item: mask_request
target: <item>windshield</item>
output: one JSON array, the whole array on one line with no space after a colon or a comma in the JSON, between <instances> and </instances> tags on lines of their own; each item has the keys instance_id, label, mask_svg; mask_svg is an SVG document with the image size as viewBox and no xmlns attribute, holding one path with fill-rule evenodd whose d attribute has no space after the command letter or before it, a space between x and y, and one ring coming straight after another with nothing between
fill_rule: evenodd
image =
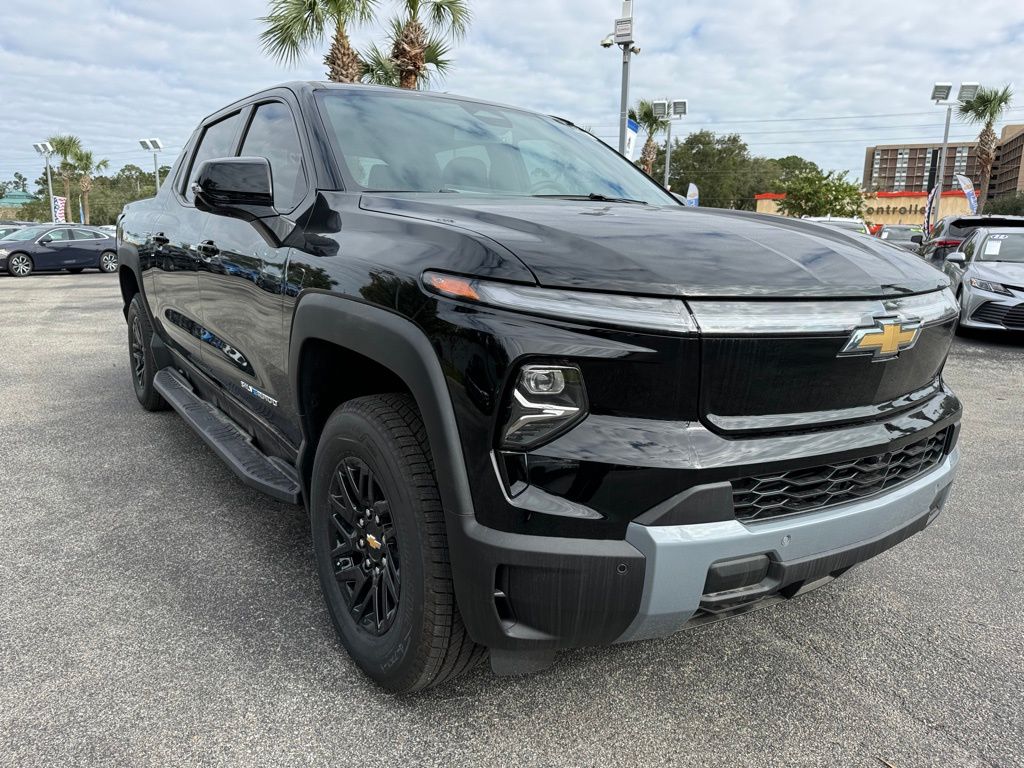
<instances>
[{"instance_id":1,"label":"windshield","mask_svg":"<svg viewBox=\"0 0 1024 768\"><path fill-rule=\"evenodd\" d=\"M6 239L10 241L23 241L34 240L53 228L48 226L44 227L29 227L15 231L8 235Z\"/></svg>"},{"instance_id":2,"label":"windshield","mask_svg":"<svg viewBox=\"0 0 1024 768\"><path fill-rule=\"evenodd\" d=\"M988 262L1009 262L1024 263L1024 233L1013 233L1011 234L993 234L988 236L979 252L977 260Z\"/></svg>"},{"instance_id":3,"label":"windshield","mask_svg":"<svg viewBox=\"0 0 1024 768\"><path fill-rule=\"evenodd\" d=\"M914 235L921 235L923 230L911 227L887 227L882 232L882 239L904 242L909 242Z\"/></svg>"},{"instance_id":4,"label":"windshield","mask_svg":"<svg viewBox=\"0 0 1024 768\"><path fill-rule=\"evenodd\" d=\"M596 196L634 200L657 205L680 205L677 201L618 154L586 132L556 120L521 111L484 104L383 91L323 90L316 92L328 129L334 135L337 151L360 187L368 190L430 193L445 192L525 196Z\"/></svg>"}]
</instances>

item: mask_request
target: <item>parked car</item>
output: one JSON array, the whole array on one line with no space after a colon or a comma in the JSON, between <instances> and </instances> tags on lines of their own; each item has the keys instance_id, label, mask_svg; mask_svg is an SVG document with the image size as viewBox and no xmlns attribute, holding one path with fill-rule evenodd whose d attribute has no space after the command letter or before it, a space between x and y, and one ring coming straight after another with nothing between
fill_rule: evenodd
<instances>
[{"instance_id":1,"label":"parked car","mask_svg":"<svg viewBox=\"0 0 1024 768\"><path fill-rule=\"evenodd\" d=\"M905 225L883 225L877 235L881 239L891 244L916 253L919 249L920 239L923 234L923 228L919 226Z\"/></svg>"},{"instance_id":2,"label":"parked car","mask_svg":"<svg viewBox=\"0 0 1024 768\"><path fill-rule=\"evenodd\" d=\"M802 221L808 221L824 225L835 229L839 229L866 235L870 235L869 228L862 219L854 217L838 217L826 216L824 217L803 217Z\"/></svg>"},{"instance_id":3,"label":"parked car","mask_svg":"<svg viewBox=\"0 0 1024 768\"><path fill-rule=\"evenodd\" d=\"M958 311L947 277L915 257L866 237L782 217L685 207L618 153L566 120L437 93L305 82L279 86L240 100L202 120L156 197L127 205L119 222L120 272L132 385L143 409L174 408L245 484L309 511L316 566L329 614L344 647L364 672L390 691L417 690L456 676L489 652L492 669L506 675L543 669L559 649L654 637L804 593L925 528L944 507L958 461L959 402L941 378Z\"/></svg>"},{"instance_id":4,"label":"parked car","mask_svg":"<svg viewBox=\"0 0 1024 768\"><path fill-rule=\"evenodd\" d=\"M23 228L22 225L4 225L0 227L0 241L4 240L10 234L19 230Z\"/></svg>"},{"instance_id":5,"label":"parked car","mask_svg":"<svg viewBox=\"0 0 1024 768\"><path fill-rule=\"evenodd\" d=\"M117 272L118 265L115 238L95 228L77 225L42 225L22 228L8 234L0 243L0 270L16 277L24 277L35 271L66 270L77 274L87 268L94 268L107 273Z\"/></svg>"},{"instance_id":6,"label":"parked car","mask_svg":"<svg viewBox=\"0 0 1024 768\"><path fill-rule=\"evenodd\" d=\"M1003 227L980 227L974 229L953 253L945 258L944 272L951 278L960 307L959 327L963 328L1024 330L1024 229Z\"/></svg>"},{"instance_id":7,"label":"parked car","mask_svg":"<svg viewBox=\"0 0 1024 768\"><path fill-rule=\"evenodd\" d=\"M922 242L918 252L921 257L941 268L947 255L956 250L970 232L977 227L989 227L1024 226L1024 216L1002 215L970 215L968 216L947 216L938 221L929 236L922 236Z\"/></svg>"}]
</instances>

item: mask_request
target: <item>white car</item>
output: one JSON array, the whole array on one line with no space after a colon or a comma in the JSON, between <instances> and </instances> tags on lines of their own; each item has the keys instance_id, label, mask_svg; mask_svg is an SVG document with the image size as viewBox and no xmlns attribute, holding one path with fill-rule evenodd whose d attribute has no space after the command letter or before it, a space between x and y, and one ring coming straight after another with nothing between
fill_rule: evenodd
<instances>
[{"instance_id":1,"label":"white car","mask_svg":"<svg viewBox=\"0 0 1024 768\"><path fill-rule=\"evenodd\" d=\"M862 219L855 217L838 217L826 216L824 217L803 217L803 220L818 223L838 229L855 232L866 235L871 235L866 223Z\"/></svg>"}]
</instances>

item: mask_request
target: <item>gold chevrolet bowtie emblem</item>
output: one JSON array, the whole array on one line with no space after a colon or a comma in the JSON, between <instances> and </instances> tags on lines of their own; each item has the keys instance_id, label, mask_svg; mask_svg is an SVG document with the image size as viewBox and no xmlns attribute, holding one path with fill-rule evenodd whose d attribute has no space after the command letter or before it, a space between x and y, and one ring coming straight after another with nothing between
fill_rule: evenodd
<instances>
[{"instance_id":1,"label":"gold chevrolet bowtie emblem","mask_svg":"<svg viewBox=\"0 0 1024 768\"><path fill-rule=\"evenodd\" d=\"M376 537L371 534L366 534L366 541L369 547L373 549L380 549L381 543Z\"/></svg>"},{"instance_id":2,"label":"gold chevrolet bowtie emblem","mask_svg":"<svg viewBox=\"0 0 1024 768\"><path fill-rule=\"evenodd\" d=\"M894 318L882 318L875 321L874 325L855 329L849 340L838 356L870 356L876 361L892 360L901 352L914 346L920 334L921 325L919 320L901 320Z\"/></svg>"}]
</instances>

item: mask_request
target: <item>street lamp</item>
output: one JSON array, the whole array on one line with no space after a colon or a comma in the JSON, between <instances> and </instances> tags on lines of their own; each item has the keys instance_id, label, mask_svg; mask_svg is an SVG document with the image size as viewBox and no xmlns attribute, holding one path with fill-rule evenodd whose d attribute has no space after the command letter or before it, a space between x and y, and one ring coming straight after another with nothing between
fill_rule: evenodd
<instances>
[{"instance_id":1,"label":"street lamp","mask_svg":"<svg viewBox=\"0 0 1024 768\"><path fill-rule=\"evenodd\" d=\"M654 116L659 119L667 119L667 133L664 178L663 186L667 189L669 188L670 164L671 160L672 120L687 116L687 100L657 100L652 102Z\"/></svg>"},{"instance_id":2,"label":"street lamp","mask_svg":"<svg viewBox=\"0 0 1024 768\"><path fill-rule=\"evenodd\" d=\"M610 48L614 45L618 45L622 49L623 55L619 129L619 142L618 151L625 156L628 115L629 81L629 70L631 55L640 53L640 48L634 45L633 15L632 8L633 0L623 0L621 17L616 19L614 32L603 39L600 44L603 48Z\"/></svg>"},{"instance_id":3,"label":"street lamp","mask_svg":"<svg viewBox=\"0 0 1024 768\"><path fill-rule=\"evenodd\" d=\"M933 85L931 99L938 106L946 106L946 115L944 133L936 184L938 189L935 199L934 208L936 223L940 218L941 197L944 183L945 166L948 147L949 131L953 106L965 101L970 101L976 96L980 87L980 83L970 82L962 83L959 87L956 101L950 101L949 98L952 92L953 84L938 82ZM928 221L927 225L930 230L933 222Z\"/></svg>"},{"instance_id":4,"label":"street lamp","mask_svg":"<svg viewBox=\"0 0 1024 768\"><path fill-rule=\"evenodd\" d=\"M163 148L162 142L156 138L142 139L138 142L144 150L153 151L154 171L156 186L156 193L159 193L160 182L159 173L158 154Z\"/></svg>"},{"instance_id":5,"label":"street lamp","mask_svg":"<svg viewBox=\"0 0 1024 768\"><path fill-rule=\"evenodd\" d=\"M44 157L46 165L46 172L49 198L48 203L50 210L51 220L53 216L53 196L50 163L50 158L54 152L53 146L48 142L42 142L33 144L35 150Z\"/></svg>"}]
</instances>

